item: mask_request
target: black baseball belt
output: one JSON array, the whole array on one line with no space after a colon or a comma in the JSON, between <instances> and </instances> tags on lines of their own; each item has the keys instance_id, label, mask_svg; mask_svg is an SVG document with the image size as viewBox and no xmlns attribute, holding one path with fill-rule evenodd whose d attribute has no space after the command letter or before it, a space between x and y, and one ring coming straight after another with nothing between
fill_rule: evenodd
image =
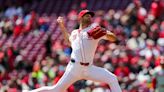
<instances>
[{"instance_id":1,"label":"black baseball belt","mask_svg":"<svg viewBox=\"0 0 164 92\"><path fill-rule=\"evenodd\" d=\"M80 62L80 65L87 66L89 66L89 63L86 63ZM76 62L75 59L71 59L71 62L74 63Z\"/></svg>"}]
</instances>

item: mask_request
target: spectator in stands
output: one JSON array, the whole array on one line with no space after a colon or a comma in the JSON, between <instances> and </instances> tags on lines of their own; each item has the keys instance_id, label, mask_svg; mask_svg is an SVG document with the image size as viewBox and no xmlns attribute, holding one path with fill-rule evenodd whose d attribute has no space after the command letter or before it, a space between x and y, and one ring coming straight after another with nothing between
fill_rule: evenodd
<instances>
[{"instance_id":1,"label":"spectator in stands","mask_svg":"<svg viewBox=\"0 0 164 92\"><path fill-rule=\"evenodd\" d=\"M164 74L164 56L161 56L160 61L160 65L158 66L154 69L153 80L153 86L155 90L155 92L163 92L164 90L164 81L163 83L164 77L163 78Z\"/></svg>"}]
</instances>

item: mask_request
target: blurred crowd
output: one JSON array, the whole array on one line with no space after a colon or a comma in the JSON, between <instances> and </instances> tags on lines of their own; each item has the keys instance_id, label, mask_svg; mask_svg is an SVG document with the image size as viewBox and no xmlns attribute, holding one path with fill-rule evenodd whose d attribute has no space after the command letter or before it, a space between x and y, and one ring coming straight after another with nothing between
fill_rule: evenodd
<instances>
[{"instance_id":1,"label":"blurred crowd","mask_svg":"<svg viewBox=\"0 0 164 92\"><path fill-rule=\"evenodd\" d=\"M94 22L100 23L102 27L106 28L116 34L118 41L113 43L103 40L100 42L96 52L94 60L94 64L105 68L117 75L119 82L123 92L164 92L164 27L164 0L154 0L148 10L144 8L140 0L135 0L129 4L125 10L117 10L111 9L107 12L100 10L95 11L96 15L94 18ZM55 85L64 73L66 66L70 59L71 48L66 46L62 39L59 36L58 39L54 41L50 38L45 42L46 54L42 60L34 62L27 62L25 57L21 56L20 51L24 48L17 48L13 46L12 41L8 46L4 46L0 42L0 92L19 92L24 89L31 90L43 86L51 85ZM25 14L22 7L9 6L6 10L0 12L0 36L1 40L5 37L13 36L13 39L15 39L20 35L26 35L30 32L37 35L40 31L47 32L50 24L51 17L46 15L39 16L35 11L31 11ZM110 92L110 88L105 84L101 83L93 82L89 80L80 80L75 83L68 88L67 92ZM74 29L78 27L77 18L78 10L73 9L64 17L73 22ZM83 9L87 8L87 3L82 1L81 6L82 10Z\"/></svg>"}]
</instances>

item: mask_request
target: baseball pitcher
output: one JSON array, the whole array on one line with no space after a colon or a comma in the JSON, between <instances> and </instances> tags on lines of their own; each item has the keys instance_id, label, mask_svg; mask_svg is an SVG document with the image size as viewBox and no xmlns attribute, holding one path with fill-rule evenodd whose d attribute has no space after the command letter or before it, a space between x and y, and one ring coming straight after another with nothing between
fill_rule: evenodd
<instances>
[{"instance_id":1,"label":"baseball pitcher","mask_svg":"<svg viewBox=\"0 0 164 92\"><path fill-rule=\"evenodd\" d=\"M82 10L78 15L79 25L80 23L79 29L76 29L71 32L71 34L68 33L66 28L64 24L63 17L58 17L57 21L61 29L61 31L64 37L65 43L66 41L68 45L72 47L72 50L71 59L67 66L66 70L64 74L61 78L56 85L52 86L43 87L30 91L31 92L65 92L68 87L75 82L79 80L85 79L86 80L91 80L97 82L101 82L106 83L110 86L111 92L121 92L121 89L118 82L117 77L106 69L104 68L98 67L94 65L93 64L93 60L94 56L98 43L101 39L109 40L110 41L114 41L116 40L116 36L111 32L106 29L102 28L99 24L95 23L92 23L92 17L94 16L94 12L90 12L89 10Z\"/></svg>"}]
</instances>

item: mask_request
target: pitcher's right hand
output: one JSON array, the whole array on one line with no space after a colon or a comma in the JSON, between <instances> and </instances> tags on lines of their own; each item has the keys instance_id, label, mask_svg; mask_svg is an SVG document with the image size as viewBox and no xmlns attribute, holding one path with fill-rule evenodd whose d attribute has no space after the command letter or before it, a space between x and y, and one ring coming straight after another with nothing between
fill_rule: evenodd
<instances>
[{"instance_id":1,"label":"pitcher's right hand","mask_svg":"<svg viewBox=\"0 0 164 92\"><path fill-rule=\"evenodd\" d=\"M60 16L57 18L57 22L60 24L64 24L64 18Z\"/></svg>"}]
</instances>

